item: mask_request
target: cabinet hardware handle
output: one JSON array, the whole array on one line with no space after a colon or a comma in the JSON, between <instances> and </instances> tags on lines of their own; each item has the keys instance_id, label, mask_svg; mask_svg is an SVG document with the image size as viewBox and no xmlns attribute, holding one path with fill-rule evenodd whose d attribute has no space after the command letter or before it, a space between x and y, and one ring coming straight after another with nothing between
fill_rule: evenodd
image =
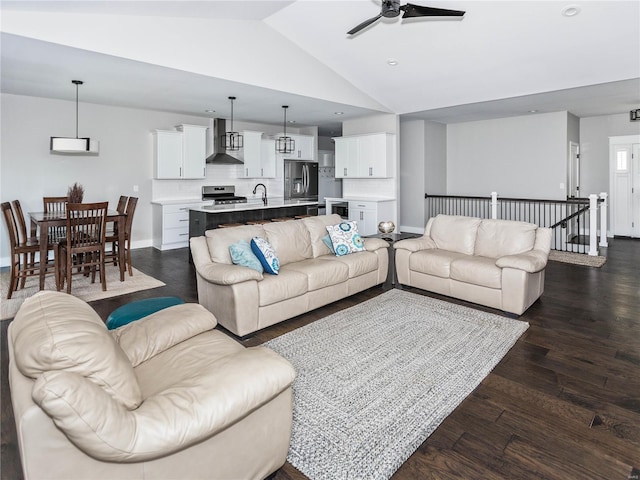
<instances>
[{"instance_id":1,"label":"cabinet hardware handle","mask_svg":"<svg viewBox=\"0 0 640 480\"><path fill-rule=\"evenodd\" d=\"M248 176L248 168L244 169L246 170L246 172L245 176Z\"/></svg>"},{"instance_id":2,"label":"cabinet hardware handle","mask_svg":"<svg viewBox=\"0 0 640 480\"><path fill-rule=\"evenodd\" d=\"M187 222L190 220L186 219L181 219L178 221L183 222Z\"/></svg>"},{"instance_id":3,"label":"cabinet hardware handle","mask_svg":"<svg viewBox=\"0 0 640 480\"><path fill-rule=\"evenodd\" d=\"M263 172L263 168L261 168L261 176L265 175L264 174Z\"/></svg>"},{"instance_id":4,"label":"cabinet hardware handle","mask_svg":"<svg viewBox=\"0 0 640 480\"><path fill-rule=\"evenodd\" d=\"M363 220L363 213L361 210L360 215L360 220Z\"/></svg>"},{"instance_id":5,"label":"cabinet hardware handle","mask_svg":"<svg viewBox=\"0 0 640 480\"><path fill-rule=\"evenodd\" d=\"M182 177L182 169L183 168L179 167L179 176Z\"/></svg>"},{"instance_id":6,"label":"cabinet hardware handle","mask_svg":"<svg viewBox=\"0 0 640 480\"><path fill-rule=\"evenodd\" d=\"M345 166L344 171L344 176L347 176L347 169Z\"/></svg>"},{"instance_id":7,"label":"cabinet hardware handle","mask_svg":"<svg viewBox=\"0 0 640 480\"><path fill-rule=\"evenodd\" d=\"M189 209L186 207L185 207L178 208L182 211L186 211Z\"/></svg>"},{"instance_id":8,"label":"cabinet hardware handle","mask_svg":"<svg viewBox=\"0 0 640 480\"><path fill-rule=\"evenodd\" d=\"M369 167L369 176L372 176L372 167Z\"/></svg>"}]
</instances>

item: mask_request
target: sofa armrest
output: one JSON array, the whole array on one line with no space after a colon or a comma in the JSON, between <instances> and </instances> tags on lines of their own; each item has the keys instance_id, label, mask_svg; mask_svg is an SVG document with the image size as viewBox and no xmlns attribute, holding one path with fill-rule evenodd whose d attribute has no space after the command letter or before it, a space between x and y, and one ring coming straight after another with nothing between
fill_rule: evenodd
<instances>
[{"instance_id":1,"label":"sofa armrest","mask_svg":"<svg viewBox=\"0 0 640 480\"><path fill-rule=\"evenodd\" d=\"M100 460L114 462L134 462L154 459L183 449L213 435L236 422L275 397L290 386L295 376L295 371L289 362L268 348L258 347L244 350L228 356L195 378L184 378L168 389L146 399L136 410L128 411L99 386L77 374L61 371L45 372L35 383L32 394L34 400L52 419L55 424L79 449Z\"/></svg>"},{"instance_id":2,"label":"sofa armrest","mask_svg":"<svg viewBox=\"0 0 640 480\"><path fill-rule=\"evenodd\" d=\"M215 316L202 306L194 303L187 303L167 308L110 331L113 337L125 353L134 367L181 342L209 330L213 329L217 324Z\"/></svg>"},{"instance_id":3,"label":"sofa armrest","mask_svg":"<svg viewBox=\"0 0 640 480\"><path fill-rule=\"evenodd\" d=\"M372 252L377 250L381 248L389 248L389 243L382 239L374 237L369 237L367 238L363 238L364 242L364 246L366 250Z\"/></svg>"},{"instance_id":4,"label":"sofa armrest","mask_svg":"<svg viewBox=\"0 0 640 480\"><path fill-rule=\"evenodd\" d=\"M199 275L209 282L221 285L230 285L247 281L254 280L258 281L263 279L262 273L247 267L236 265L212 262L205 237L192 237L190 240L190 247L195 267Z\"/></svg>"},{"instance_id":5,"label":"sofa armrest","mask_svg":"<svg viewBox=\"0 0 640 480\"><path fill-rule=\"evenodd\" d=\"M395 242L393 246L396 249L402 249L407 250L412 252L416 252L421 250L434 249L438 248L432 238L428 236L422 236L422 237L406 239Z\"/></svg>"},{"instance_id":6,"label":"sofa armrest","mask_svg":"<svg viewBox=\"0 0 640 480\"><path fill-rule=\"evenodd\" d=\"M503 268L511 268L521 270L530 273L534 273L543 270L546 266L549 254L541 250L535 250L516 255L510 255L498 258L496 261L496 266Z\"/></svg>"}]
</instances>

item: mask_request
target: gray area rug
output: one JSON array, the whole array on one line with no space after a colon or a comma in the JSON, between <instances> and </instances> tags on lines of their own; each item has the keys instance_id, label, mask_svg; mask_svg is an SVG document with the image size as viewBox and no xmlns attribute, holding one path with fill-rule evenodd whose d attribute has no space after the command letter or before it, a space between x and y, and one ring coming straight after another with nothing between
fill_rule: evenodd
<instances>
[{"instance_id":1,"label":"gray area rug","mask_svg":"<svg viewBox=\"0 0 640 480\"><path fill-rule=\"evenodd\" d=\"M133 277L125 272L125 281L121 283L119 275L119 268L110 264L105 269L107 284L107 291L102 292L100 281L97 275L95 283L90 283L90 278L82 275L74 275L72 279L72 287L71 294L87 302L158 287L166 284L133 268ZM39 291L39 277L31 277L27 279L24 289L20 289L14 292L11 299L6 299L9 283L9 270L0 273L0 287L2 296L0 302L0 320L13 318L25 299L33 295ZM45 290L56 290L54 275L48 275L45 279Z\"/></svg>"},{"instance_id":2,"label":"gray area rug","mask_svg":"<svg viewBox=\"0 0 640 480\"><path fill-rule=\"evenodd\" d=\"M591 255L551 250L549 256L549 260L578 265L595 267L600 268L606 263L606 257L602 256L591 256Z\"/></svg>"},{"instance_id":3,"label":"gray area rug","mask_svg":"<svg viewBox=\"0 0 640 480\"><path fill-rule=\"evenodd\" d=\"M264 344L289 360L298 373L293 385L294 396L293 429L288 459L291 464L313 480L364 479L388 479L454 409L473 391L528 328L528 323L399 290L391 290L377 297L288 333Z\"/></svg>"}]
</instances>

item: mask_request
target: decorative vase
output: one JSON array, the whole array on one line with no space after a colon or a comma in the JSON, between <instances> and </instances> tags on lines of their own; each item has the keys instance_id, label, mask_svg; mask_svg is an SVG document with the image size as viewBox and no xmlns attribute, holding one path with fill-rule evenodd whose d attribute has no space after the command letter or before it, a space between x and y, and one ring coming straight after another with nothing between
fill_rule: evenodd
<instances>
[{"instance_id":1,"label":"decorative vase","mask_svg":"<svg viewBox=\"0 0 640 480\"><path fill-rule=\"evenodd\" d=\"M395 224L391 221L384 221L379 223L378 228L379 232L385 234L392 233L395 229Z\"/></svg>"}]
</instances>

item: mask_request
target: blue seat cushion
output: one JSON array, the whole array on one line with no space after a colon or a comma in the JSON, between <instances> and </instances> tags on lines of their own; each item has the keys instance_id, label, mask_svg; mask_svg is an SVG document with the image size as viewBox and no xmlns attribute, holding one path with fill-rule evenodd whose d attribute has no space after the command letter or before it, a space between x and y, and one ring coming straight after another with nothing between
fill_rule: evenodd
<instances>
[{"instance_id":1,"label":"blue seat cushion","mask_svg":"<svg viewBox=\"0 0 640 480\"><path fill-rule=\"evenodd\" d=\"M114 329L149 315L163 309L176 305L183 304L183 300L177 297L167 296L169 297L158 297L139 300L128 303L114 310L107 319L106 323L107 329Z\"/></svg>"}]
</instances>

